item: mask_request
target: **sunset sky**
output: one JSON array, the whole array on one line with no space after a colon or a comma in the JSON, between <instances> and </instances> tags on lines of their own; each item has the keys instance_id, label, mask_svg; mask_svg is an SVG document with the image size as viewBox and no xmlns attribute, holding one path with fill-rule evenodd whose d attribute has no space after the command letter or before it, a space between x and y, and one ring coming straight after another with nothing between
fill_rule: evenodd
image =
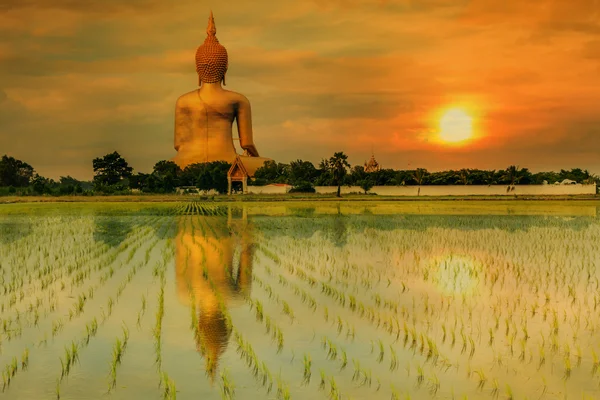
<instances>
[{"instance_id":1,"label":"sunset sky","mask_svg":"<svg viewBox=\"0 0 600 400\"><path fill-rule=\"evenodd\" d=\"M245 94L252 104L255 141L260 154L284 163L300 158L316 163L338 151L345 151L352 165L363 163L373 152L383 168L404 169L422 167L431 171L465 168L503 169L513 164L535 171L582 167L600 175L600 0L301 0L212 1L116 0L93 1L69 0L2 0L0 7L0 139L0 151L30 163L42 175L57 179L61 174L91 180L93 158L118 150L137 171L150 172L156 160L173 158L174 105L178 96L197 88L194 51L205 40L208 14L213 10L219 42L228 49L230 66L226 78L227 88ZM475 136L459 147L438 142L438 123L445 110L460 108L473 118Z\"/></svg>"}]
</instances>

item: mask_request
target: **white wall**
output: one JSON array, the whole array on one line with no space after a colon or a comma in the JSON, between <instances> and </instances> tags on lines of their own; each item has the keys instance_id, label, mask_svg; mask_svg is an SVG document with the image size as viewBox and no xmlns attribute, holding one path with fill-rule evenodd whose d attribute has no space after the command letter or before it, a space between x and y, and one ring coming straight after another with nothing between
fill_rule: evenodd
<instances>
[{"instance_id":1,"label":"white wall","mask_svg":"<svg viewBox=\"0 0 600 400\"><path fill-rule=\"evenodd\" d=\"M400 196L458 196L481 195L564 195L587 194L596 194L596 184L585 185L581 184L573 184L571 185L515 185L513 190L507 191L508 185L445 185L441 186L425 185L420 187L420 194L418 194L419 186L375 186L368 192L379 195ZM361 193L365 192L359 186L341 186L341 194L356 193ZM317 193L335 193L338 187L323 186L315 187Z\"/></svg>"},{"instance_id":2,"label":"white wall","mask_svg":"<svg viewBox=\"0 0 600 400\"><path fill-rule=\"evenodd\" d=\"M266 186L253 186L247 185L247 192L250 194L285 194L293 187L288 185L284 186L264 185Z\"/></svg>"}]
</instances>

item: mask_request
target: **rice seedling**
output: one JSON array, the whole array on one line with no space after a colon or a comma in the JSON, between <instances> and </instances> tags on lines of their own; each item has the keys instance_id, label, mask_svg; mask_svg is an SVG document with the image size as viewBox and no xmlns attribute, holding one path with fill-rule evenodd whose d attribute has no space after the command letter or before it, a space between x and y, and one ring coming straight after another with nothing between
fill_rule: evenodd
<instances>
[{"instance_id":1,"label":"rice seedling","mask_svg":"<svg viewBox=\"0 0 600 400\"><path fill-rule=\"evenodd\" d=\"M310 383L311 375L312 361L310 355L306 354L305 354L303 359L304 363L303 382L303 384L307 384L306 385Z\"/></svg>"},{"instance_id":2,"label":"rice seedling","mask_svg":"<svg viewBox=\"0 0 600 400\"><path fill-rule=\"evenodd\" d=\"M499 384L497 378L494 378L492 382L492 384L491 395L495 398L497 398L499 394Z\"/></svg>"},{"instance_id":3,"label":"rice seedling","mask_svg":"<svg viewBox=\"0 0 600 400\"><path fill-rule=\"evenodd\" d=\"M440 387L440 383L438 378L436 374L434 372L432 376L432 377L429 378L430 385L429 386L429 391L432 396L435 396L437 393Z\"/></svg>"},{"instance_id":4,"label":"rice seedling","mask_svg":"<svg viewBox=\"0 0 600 400\"><path fill-rule=\"evenodd\" d=\"M509 400L514 400L514 396L511 388L510 385L506 384L506 399Z\"/></svg>"},{"instance_id":5,"label":"rice seedling","mask_svg":"<svg viewBox=\"0 0 600 400\"><path fill-rule=\"evenodd\" d=\"M383 342L380 340L378 340L379 350L379 354L377 360L380 364L383 361L385 352L385 348Z\"/></svg>"},{"instance_id":6,"label":"rice seedling","mask_svg":"<svg viewBox=\"0 0 600 400\"><path fill-rule=\"evenodd\" d=\"M222 399L233 399L235 395L235 386L232 380L229 375L229 371L225 368L221 373L221 380L222 384L221 389Z\"/></svg>"},{"instance_id":7,"label":"rice seedling","mask_svg":"<svg viewBox=\"0 0 600 400\"><path fill-rule=\"evenodd\" d=\"M21 360L21 366L22 370L27 370L29 363L29 350L27 347L23 352Z\"/></svg>"},{"instance_id":8,"label":"rice seedling","mask_svg":"<svg viewBox=\"0 0 600 400\"><path fill-rule=\"evenodd\" d=\"M483 369L479 369L474 372L478 375L479 382L478 383L478 389L483 390L484 387L487 380L487 378Z\"/></svg>"},{"instance_id":9,"label":"rice seedling","mask_svg":"<svg viewBox=\"0 0 600 400\"><path fill-rule=\"evenodd\" d=\"M323 390L325 389L326 381L326 375L324 370L322 368L320 371L320 380L319 387L322 391Z\"/></svg>"},{"instance_id":10,"label":"rice seedling","mask_svg":"<svg viewBox=\"0 0 600 400\"><path fill-rule=\"evenodd\" d=\"M424 372L422 367L419 363L417 366L417 382L419 385L423 382L424 378Z\"/></svg>"},{"instance_id":11,"label":"rice seedling","mask_svg":"<svg viewBox=\"0 0 600 400\"><path fill-rule=\"evenodd\" d=\"M564 359L564 374L563 378L566 380L570 378L572 370L571 366L570 357L565 356Z\"/></svg>"},{"instance_id":12,"label":"rice seedling","mask_svg":"<svg viewBox=\"0 0 600 400\"><path fill-rule=\"evenodd\" d=\"M161 379L162 384L161 385L163 388L163 400L176 400L176 394L177 392L175 384L170 378L166 372L163 372Z\"/></svg>"}]
</instances>

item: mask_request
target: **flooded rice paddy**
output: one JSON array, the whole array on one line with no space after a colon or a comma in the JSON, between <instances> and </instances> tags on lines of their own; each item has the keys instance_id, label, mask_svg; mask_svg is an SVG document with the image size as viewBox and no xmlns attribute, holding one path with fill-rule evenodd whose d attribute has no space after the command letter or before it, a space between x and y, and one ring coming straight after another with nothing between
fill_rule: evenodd
<instances>
[{"instance_id":1,"label":"flooded rice paddy","mask_svg":"<svg viewBox=\"0 0 600 400\"><path fill-rule=\"evenodd\" d=\"M416 399L600 399L600 218L595 202L548 202L272 203L227 204L193 202L176 204L49 204L0 206L0 398L13 399Z\"/></svg>"}]
</instances>

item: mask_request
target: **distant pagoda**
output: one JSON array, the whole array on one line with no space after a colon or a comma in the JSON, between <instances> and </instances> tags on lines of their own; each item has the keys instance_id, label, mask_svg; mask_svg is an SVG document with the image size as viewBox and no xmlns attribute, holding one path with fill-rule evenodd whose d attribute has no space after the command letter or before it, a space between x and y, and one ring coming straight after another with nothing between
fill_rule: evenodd
<instances>
[{"instance_id":1,"label":"distant pagoda","mask_svg":"<svg viewBox=\"0 0 600 400\"><path fill-rule=\"evenodd\" d=\"M364 163L364 171L368 173L380 171L380 166L378 162L376 161L373 152L369 161Z\"/></svg>"}]
</instances>

